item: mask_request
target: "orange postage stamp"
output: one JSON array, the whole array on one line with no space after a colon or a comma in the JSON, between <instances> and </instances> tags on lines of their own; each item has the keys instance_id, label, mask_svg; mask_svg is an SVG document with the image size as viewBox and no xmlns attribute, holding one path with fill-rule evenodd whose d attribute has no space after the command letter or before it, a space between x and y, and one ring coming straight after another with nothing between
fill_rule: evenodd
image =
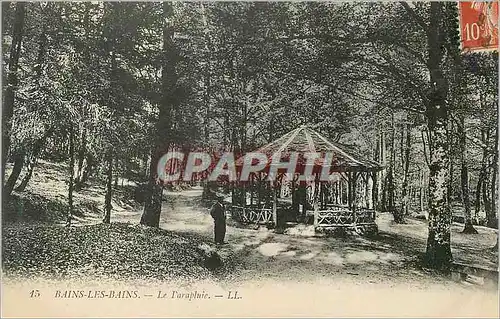
<instances>
[{"instance_id":1,"label":"orange postage stamp","mask_svg":"<svg viewBox=\"0 0 500 319\"><path fill-rule=\"evenodd\" d=\"M498 2L496 1L489 2L467 1L460 1L460 30L462 49L464 52L471 51L481 51L498 49Z\"/></svg>"}]
</instances>

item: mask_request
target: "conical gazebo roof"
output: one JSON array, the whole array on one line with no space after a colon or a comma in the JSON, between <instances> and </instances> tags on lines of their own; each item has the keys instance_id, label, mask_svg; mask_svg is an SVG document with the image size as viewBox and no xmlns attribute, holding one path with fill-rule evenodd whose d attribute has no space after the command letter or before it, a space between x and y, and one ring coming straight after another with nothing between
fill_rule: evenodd
<instances>
[{"instance_id":1,"label":"conical gazebo roof","mask_svg":"<svg viewBox=\"0 0 500 319\"><path fill-rule=\"evenodd\" d=\"M334 156L331 165L331 170L338 171L370 171L383 169L380 164L372 160L363 158L351 150L346 150L346 148L330 141L319 133L306 125L302 125L268 144L263 146L253 152L263 153L268 156L269 162L273 156L279 156L283 159L287 158L293 151L299 153L298 165L304 165L306 160L303 156L306 153L322 153L320 154L330 153ZM236 166L243 166L244 157L240 157L236 162ZM314 165L322 165L322 159L318 159Z\"/></svg>"}]
</instances>

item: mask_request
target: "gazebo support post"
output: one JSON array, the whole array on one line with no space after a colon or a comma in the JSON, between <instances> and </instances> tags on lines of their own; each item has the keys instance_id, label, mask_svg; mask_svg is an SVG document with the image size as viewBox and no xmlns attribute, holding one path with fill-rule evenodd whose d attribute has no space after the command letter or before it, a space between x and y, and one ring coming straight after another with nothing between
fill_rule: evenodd
<instances>
[{"instance_id":1,"label":"gazebo support post","mask_svg":"<svg viewBox=\"0 0 500 319\"><path fill-rule=\"evenodd\" d=\"M371 176L370 172L366 172L364 173L365 179L365 190L364 194L366 206L366 208L371 209L372 209L373 205L372 200L372 191L373 185L371 182Z\"/></svg>"},{"instance_id":2,"label":"gazebo support post","mask_svg":"<svg viewBox=\"0 0 500 319\"><path fill-rule=\"evenodd\" d=\"M291 197L292 203L291 205L293 213L295 217L295 219L297 218L298 208L296 201L296 194L295 181L295 177L293 174L290 182L291 186Z\"/></svg>"},{"instance_id":3,"label":"gazebo support post","mask_svg":"<svg viewBox=\"0 0 500 319\"><path fill-rule=\"evenodd\" d=\"M367 172L363 172L362 175L364 183L363 186L363 194L364 208L371 208L371 204L370 203L371 201L370 196L371 198L371 194L369 194L369 173Z\"/></svg>"},{"instance_id":4,"label":"gazebo support post","mask_svg":"<svg viewBox=\"0 0 500 319\"><path fill-rule=\"evenodd\" d=\"M272 207L273 221L276 229L278 224L277 215L277 198L276 189L276 185L274 182L272 185L273 206Z\"/></svg>"},{"instance_id":5,"label":"gazebo support post","mask_svg":"<svg viewBox=\"0 0 500 319\"><path fill-rule=\"evenodd\" d=\"M320 186L318 174L316 172L315 177L315 188L313 196L313 200L314 218L314 227L316 228L318 225L319 214L318 203L318 196L321 200L321 193L320 195L321 190L319 188Z\"/></svg>"},{"instance_id":6,"label":"gazebo support post","mask_svg":"<svg viewBox=\"0 0 500 319\"><path fill-rule=\"evenodd\" d=\"M372 188L372 195L373 209L375 210L377 209L378 195L378 186L377 175L375 171L370 172L372 180L373 185Z\"/></svg>"},{"instance_id":7,"label":"gazebo support post","mask_svg":"<svg viewBox=\"0 0 500 319\"><path fill-rule=\"evenodd\" d=\"M261 196L262 190L261 186L262 180L262 174L259 170L258 174L258 178L257 191L258 192L257 195L258 204L260 205L262 201L262 194Z\"/></svg>"},{"instance_id":8,"label":"gazebo support post","mask_svg":"<svg viewBox=\"0 0 500 319\"><path fill-rule=\"evenodd\" d=\"M348 208L352 210L352 174L351 172L347 172L347 185L348 183L347 192L347 200Z\"/></svg>"},{"instance_id":9,"label":"gazebo support post","mask_svg":"<svg viewBox=\"0 0 500 319\"><path fill-rule=\"evenodd\" d=\"M343 185L342 181L342 177L341 176L338 182L337 181L338 200L338 204L342 206L343 204L343 189L342 185Z\"/></svg>"},{"instance_id":10,"label":"gazebo support post","mask_svg":"<svg viewBox=\"0 0 500 319\"><path fill-rule=\"evenodd\" d=\"M323 209L324 209L328 199L327 198L327 185L323 183L321 183L320 188L320 196L321 204L320 208Z\"/></svg>"},{"instance_id":11,"label":"gazebo support post","mask_svg":"<svg viewBox=\"0 0 500 319\"><path fill-rule=\"evenodd\" d=\"M340 179L335 182L335 188L336 192L335 194L336 198L335 203L338 205L342 205L342 194L341 183L341 179L339 178Z\"/></svg>"},{"instance_id":12,"label":"gazebo support post","mask_svg":"<svg viewBox=\"0 0 500 319\"><path fill-rule=\"evenodd\" d=\"M351 209L353 213L353 223L354 227L356 227L357 221L357 199L356 201L357 195L357 179L359 175L360 174L356 172L352 172L350 177L351 183Z\"/></svg>"},{"instance_id":13,"label":"gazebo support post","mask_svg":"<svg viewBox=\"0 0 500 319\"><path fill-rule=\"evenodd\" d=\"M351 181L350 174L349 172L345 174L346 182L345 180L344 186L346 194L346 198L345 196L346 202L346 204L350 210L351 208Z\"/></svg>"},{"instance_id":14,"label":"gazebo support post","mask_svg":"<svg viewBox=\"0 0 500 319\"><path fill-rule=\"evenodd\" d=\"M251 177L250 192L250 205L253 205L254 203L254 197L255 185L255 177L254 173L251 173Z\"/></svg>"},{"instance_id":15,"label":"gazebo support post","mask_svg":"<svg viewBox=\"0 0 500 319\"><path fill-rule=\"evenodd\" d=\"M371 172L373 184L372 191L372 199L373 205L374 217L375 219L378 202L378 187L377 174L376 170Z\"/></svg>"}]
</instances>

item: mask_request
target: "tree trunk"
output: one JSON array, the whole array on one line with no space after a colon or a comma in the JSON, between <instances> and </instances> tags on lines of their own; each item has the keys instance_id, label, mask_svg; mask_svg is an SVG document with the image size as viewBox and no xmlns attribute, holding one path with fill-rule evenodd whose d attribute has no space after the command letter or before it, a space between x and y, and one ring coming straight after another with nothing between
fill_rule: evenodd
<instances>
[{"instance_id":1,"label":"tree trunk","mask_svg":"<svg viewBox=\"0 0 500 319\"><path fill-rule=\"evenodd\" d=\"M207 69L205 70L204 79L205 92L204 93L204 101L206 109L205 116L203 120L204 140L204 145L209 145L210 141L210 126L211 106L210 108L211 92L210 88L211 86L211 67L210 65L211 61L209 58L207 65ZM208 34L205 40L209 41Z\"/></svg>"},{"instance_id":2,"label":"tree trunk","mask_svg":"<svg viewBox=\"0 0 500 319\"><path fill-rule=\"evenodd\" d=\"M75 159L74 135L73 131L73 127L70 127L69 134L69 150L70 156L69 175L68 198L68 202L67 227L71 226L71 222L73 213L73 199L74 181Z\"/></svg>"},{"instance_id":3,"label":"tree trunk","mask_svg":"<svg viewBox=\"0 0 500 319\"><path fill-rule=\"evenodd\" d=\"M143 175L142 176L146 181L149 176L149 174L150 158L151 152L147 152L147 153L148 154L144 155L144 159L142 162L142 163L144 166L142 170Z\"/></svg>"},{"instance_id":4,"label":"tree trunk","mask_svg":"<svg viewBox=\"0 0 500 319\"><path fill-rule=\"evenodd\" d=\"M77 172L75 180L75 188L77 189L81 188L81 187L83 183L83 175L85 167L85 163L86 153L87 152L86 147L87 140L86 136L87 134L86 130L87 131L85 127L83 127L81 140L79 149L78 154L78 159Z\"/></svg>"},{"instance_id":5,"label":"tree trunk","mask_svg":"<svg viewBox=\"0 0 500 319\"><path fill-rule=\"evenodd\" d=\"M30 158L28 159L27 172L21 183L16 190L20 192L24 190L32 176L33 170L36 164L41 147L45 144L45 142L48 137L52 132L52 128L49 128L40 140L37 141L34 146ZM39 40L39 45L36 65L34 69L36 74L37 85L42 75L44 56L45 56L47 39L46 32L46 26L47 25L43 24L42 29ZM15 184L18 178L12 182Z\"/></svg>"},{"instance_id":6,"label":"tree trunk","mask_svg":"<svg viewBox=\"0 0 500 319\"><path fill-rule=\"evenodd\" d=\"M7 181L4 186L4 194L3 192L4 199L8 198L11 194L14 188L15 184L18 179L22 169L24 165L25 155L23 151L17 151L15 156L13 169Z\"/></svg>"},{"instance_id":7,"label":"tree trunk","mask_svg":"<svg viewBox=\"0 0 500 319\"><path fill-rule=\"evenodd\" d=\"M113 169L113 159L112 152L108 150L107 159L108 164L107 171L106 189L105 200L105 212L104 216L103 223L110 223L110 218L112 206L111 202L112 198L112 191Z\"/></svg>"},{"instance_id":8,"label":"tree trunk","mask_svg":"<svg viewBox=\"0 0 500 319\"><path fill-rule=\"evenodd\" d=\"M497 211L496 203L497 201L497 197L496 193L497 185L498 163L498 150L499 152L498 145L499 141L498 126L497 122L497 128L495 136L495 142L493 164L493 169L491 181L491 207L489 216L487 216L487 227L498 228L498 219L496 215Z\"/></svg>"},{"instance_id":9,"label":"tree trunk","mask_svg":"<svg viewBox=\"0 0 500 319\"><path fill-rule=\"evenodd\" d=\"M477 218L481 209L481 199L484 206L485 216L486 214L487 223L488 225L488 217L492 215L491 211L490 202L488 198L488 149L485 147L483 147L483 151L481 165L478 182L476 190L476 218ZM486 145L488 138L487 133L487 129L483 128L481 132L481 141ZM495 213L493 211L493 216Z\"/></svg>"},{"instance_id":10,"label":"tree trunk","mask_svg":"<svg viewBox=\"0 0 500 319\"><path fill-rule=\"evenodd\" d=\"M2 179L5 180L5 171L10 144L11 119L14 111L15 93L17 89L18 81L17 73L22 43L25 14L25 2L16 2L16 7L15 18L13 27L12 42L10 49L8 64L9 64L6 84L2 109L2 157ZM3 192L6 193L10 194L10 192Z\"/></svg>"},{"instance_id":11,"label":"tree trunk","mask_svg":"<svg viewBox=\"0 0 500 319\"><path fill-rule=\"evenodd\" d=\"M496 222L495 217L496 219L496 213L492 211L491 206L491 201L489 197L489 179L489 175L488 170L486 170L483 181L482 190L482 195L484 206L486 217L486 223L488 227L496 227Z\"/></svg>"},{"instance_id":12,"label":"tree trunk","mask_svg":"<svg viewBox=\"0 0 500 319\"><path fill-rule=\"evenodd\" d=\"M403 160L404 166L404 172L402 189L401 208L401 213L403 216L407 216L409 212L408 183L409 168L410 156L410 149L411 139L410 132L408 124L406 124L406 135Z\"/></svg>"},{"instance_id":13,"label":"tree trunk","mask_svg":"<svg viewBox=\"0 0 500 319\"><path fill-rule=\"evenodd\" d=\"M383 211L387 211L387 182L386 184L387 178L387 173L385 168L386 164L386 151L385 132L381 130L380 141L380 159L381 163L384 167L384 168L381 172L380 170L379 185L379 190L380 194L379 198L381 198L380 203L380 210Z\"/></svg>"},{"instance_id":14,"label":"tree trunk","mask_svg":"<svg viewBox=\"0 0 500 319\"><path fill-rule=\"evenodd\" d=\"M379 208L378 203L379 199L378 195L379 195L378 185L377 174L379 172L373 171L369 174L371 174L372 182L372 207L374 210L378 210Z\"/></svg>"},{"instance_id":15,"label":"tree trunk","mask_svg":"<svg viewBox=\"0 0 500 319\"><path fill-rule=\"evenodd\" d=\"M119 169L118 160L115 160L115 171L113 187L116 189L118 188L119 173Z\"/></svg>"},{"instance_id":16,"label":"tree trunk","mask_svg":"<svg viewBox=\"0 0 500 319\"><path fill-rule=\"evenodd\" d=\"M443 7L443 3L437 2L430 2L430 18L428 34L428 44L430 79L431 87L426 104L426 115L429 132L430 163L429 184L429 220L427 246L424 263L429 267L443 271L448 271L452 261L450 242L451 236L451 211L448 200L447 182L449 181L449 149L447 129L448 117L448 107L446 102L448 93L448 83L440 68L443 57L442 34L440 26Z\"/></svg>"},{"instance_id":17,"label":"tree trunk","mask_svg":"<svg viewBox=\"0 0 500 319\"><path fill-rule=\"evenodd\" d=\"M392 130L391 135L391 152L390 157L389 168L387 176L387 186L388 208L392 213L394 217L394 223L404 223L404 217L402 212L396 207L395 202L395 194L394 173L394 169L396 156L395 143L395 128L394 113L391 116Z\"/></svg>"},{"instance_id":18,"label":"tree trunk","mask_svg":"<svg viewBox=\"0 0 500 319\"><path fill-rule=\"evenodd\" d=\"M384 182L385 178L385 167L383 170L374 173L374 177L377 183L375 188L376 192L374 199L375 200L374 205L377 210L383 211L387 210L385 208ZM385 141L384 143L385 136L384 132L381 130L379 135L377 135L377 144L376 157L376 161L384 166L386 165L385 156Z\"/></svg>"},{"instance_id":19,"label":"tree trunk","mask_svg":"<svg viewBox=\"0 0 500 319\"><path fill-rule=\"evenodd\" d=\"M469 183L468 168L466 160L466 142L465 123L463 115L461 118L459 130L460 136L460 141L461 167L461 184L462 198L464 209L464 228L463 233L474 234L478 233L474 227L472 221L471 209L469 193Z\"/></svg>"},{"instance_id":20,"label":"tree trunk","mask_svg":"<svg viewBox=\"0 0 500 319\"><path fill-rule=\"evenodd\" d=\"M481 191L483 183L484 175L481 168L481 170L479 174L478 181L476 186L475 199L475 212L474 216L476 220L477 221L479 217L479 213L481 209Z\"/></svg>"},{"instance_id":21,"label":"tree trunk","mask_svg":"<svg viewBox=\"0 0 500 319\"><path fill-rule=\"evenodd\" d=\"M33 155L32 156L28 161L27 167L27 171L21 182L19 186L15 188L16 192L23 192L31 179L34 169L35 166L38 159L38 158Z\"/></svg>"},{"instance_id":22,"label":"tree trunk","mask_svg":"<svg viewBox=\"0 0 500 319\"><path fill-rule=\"evenodd\" d=\"M162 189L159 184L157 180L156 172L157 168L155 164L157 161L153 159L150 163L150 176L146 190L146 195L144 211L143 212L140 223L143 225L154 227L159 227L159 222L161 210L162 203L161 202L161 193ZM152 158L157 158L157 154L152 154Z\"/></svg>"},{"instance_id":23,"label":"tree trunk","mask_svg":"<svg viewBox=\"0 0 500 319\"><path fill-rule=\"evenodd\" d=\"M204 96L205 116L203 120L203 136L204 138L203 143L205 146L209 145L210 133L210 125L211 107L210 103L211 97L211 87L212 67L212 63L213 57L209 57L207 61L203 76L204 82ZM208 24L206 12L203 2L199 2L202 10L202 19L205 30L204 32L205 48L206 52L214 52ZM205 194L205 188L204 191Z\"/></svg>"},{"instance_id":24,"label":"tree trunk","mask_svg":"<svg viewBox=\"0 0 500 319\"><path fill-rule=\"evenodd\" d=\"M41 150L45 145L47 138L52 134L53 130L53 128L49 128L44 135L44 136L37 141L34 146L29 161L26 174L22 180L21 183L16 189L17 192L21 192L24 191L30 180L32 176L35 167L37 163L39 154Z\"/></svg>"},{"instance_id":25,"label":"tree trunk","mask_svg":"<svg viewBox=\"0 0 500 319\"><path fill-rule=\"evenodd\" d=\"M387 197L388 199L387 192L387 186L388 174L386 174L382 184L382 194L381 207L381 211L388 211L388 202Z\"/></svg>"},{"instance_id":26,"label":"tree trunk","mask_svg":"<svg viewBox=\"0 0 500 319\"><path fill-rule=\"evenodd\" d=\"M448 146L450 150L449 159L449 180L447 184L448 191L447 189L448 202L451 203L452 201L453 186L454 178L454 159L452 151L454 149L453 142L454 144L453 137L453 133L452 135L453 128L454 127L450 126L447 133L448 133Z\"/></svg>"},{"instance_id":27,"label":"tree trunk","mask_svg":"<svg viewBox=\"0 0 500 319\"><path fill-rule=\"evenodd\" d=\"M177 103L176 87L177 83L176 64L179 57L173 39L174 32L170 20L173 11L172 4L168 2L163 2L164 27L163 30L163 56L164 58L162 72L162 100L160 104L159 117L156 129L155 145L152 154L150 168L150 175L146 195L145 208L140 223L144 225L155 227L159 227L159 222L161 210L161 202L162 188L159 184L157 173L157 164L164 151L168 150L173 141L172 138L172 114Z\"/></svg>"},{"instance_id":28,"label":"tree trunk","mask_svg":"<svg viewBox=\"0 0 500 319\"><path fill-rule=\"evenodd\" d=\"M419 187L420 211L422 212L426 211L424 204L425 192L425 186L424 188L425 180L425 173L422 169L419 173Z\"/></svg>"}]
</instances>

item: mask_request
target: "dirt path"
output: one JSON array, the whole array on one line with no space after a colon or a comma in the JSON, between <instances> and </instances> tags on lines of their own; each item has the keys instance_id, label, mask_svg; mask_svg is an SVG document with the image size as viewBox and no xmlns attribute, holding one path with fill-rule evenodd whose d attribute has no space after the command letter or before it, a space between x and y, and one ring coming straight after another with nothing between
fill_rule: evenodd
<instances>
[{"instance_id":1,"label":"dirt path","mask_svg":"<svg viewBox=\"0 0 500 319\"><path fill-rule=\"evenodd\" d=\"M361 237L339 238L305 237L277 234L263 226L258 229L247 229L236 227L229 219L226 236L227 245L216 249L223 258L234 266L225 279L229 282L235 283L266 279L291 280L297 282L308 282L327 279L346 280L358 284L380 284L390 282L396 284L404 283L416 288L423 288L435 285L452 287L465 285L451 282L447 279L419 269L416 265L417 256L425 250L426 226L424 221L411 220L405 225L393 225L389 214L379 214L377 221L381 232L377 238L369 239ZM213 243L213 222L207 207L203 207L200 187L185 191L166 193L167 200L163 205L159 227L190 236L200 237L209 243ZM462 260L473 260L495 268L497 257L489 248L493 246L496 239L496 231L479 227L480 234L475 237L459 234L461 225L453 225L453 253ZM113 221L139 223L142 211L130 212L113 212Z\"/></svg>"}]
</instances>

